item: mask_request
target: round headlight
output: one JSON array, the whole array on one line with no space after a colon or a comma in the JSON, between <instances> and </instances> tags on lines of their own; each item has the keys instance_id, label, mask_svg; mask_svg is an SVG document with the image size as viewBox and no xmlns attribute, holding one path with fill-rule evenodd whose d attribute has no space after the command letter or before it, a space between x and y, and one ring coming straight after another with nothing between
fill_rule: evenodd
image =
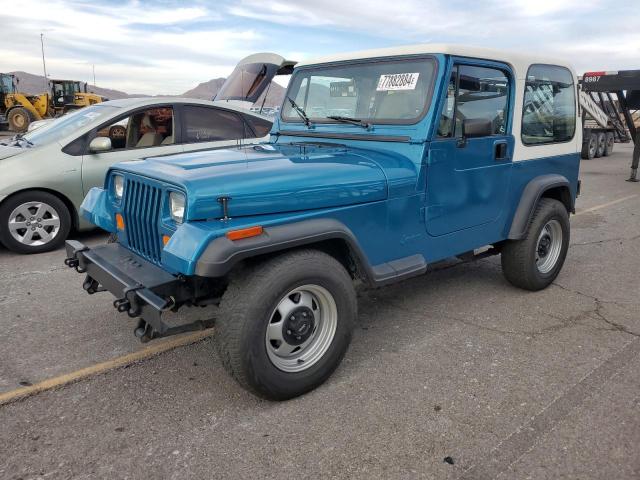
<instances>
[{"instance_id":1,"label":"round headlight","mask_svg":"<svg viewBox=\"0 0 640 480\"><path fill-rule=\"evenodd\" d=\"M124 187L124 177L120 175L115 175L113 178L113 182L114 194L117 199L121 199L123 195Z\"/></svg>"},{"instance_id":2,"label":"round headlight","mask_svg":"<svg viewBox=\"0 0 640 480\"><path fill-rule=\"evenodd\" d=\"M170 213L171 217L174 221L178 223L182 223L184 218L185 204L185 197L183 194L176 192L170 192L169 196L170 204Z\"/></svg>"}]
</instances>

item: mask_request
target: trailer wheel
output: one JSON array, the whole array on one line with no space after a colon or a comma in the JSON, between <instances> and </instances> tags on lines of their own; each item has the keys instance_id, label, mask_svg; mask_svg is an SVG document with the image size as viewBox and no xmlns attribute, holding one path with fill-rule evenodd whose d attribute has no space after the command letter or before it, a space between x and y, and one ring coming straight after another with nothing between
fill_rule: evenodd
<instances>
[{"instance_id":1,"label":"trailer wheel","mask_svg":"<svg viewBox=\"0 0 640 480\"><path fill-rule=\"evenodd\" d=\"M504 245L501 255L501 261L503 273L508 281L515 286L528 290L534 291L542 289L552 283L559 273L565 260L569 244L570 231L569 216L565 206L560 201L549 198L541 198L537 205L532 219L524 238L520 240L509 241Z\"/></svg>"},{"instance_id":2,"label":"trailer wheel","mask_svg":"<svg viewBox=\"0 0 640 480\"><path fill-rule=\"evenodd\" d=\"M595 155L598 158L603 156L606 148L606 136L604 132L601 132L597 134L597 147Z\"/></svg>"},{"instance_id":3,"label":"trailer wheel","mask_svg":"<svg viewBox=\"0 0 640 480\"><path fill-rule=\"evenodd\" d=\"M264 398L275 400L284 400L304 394L322 384L339 365L350 343L353 323L357 314L357 301L352 279L342 265L328 254L314 250L299 250L274 257L232 277L229 286L222 299L216 322L217 333L215 343L224 367L242 387Z\"/></svg>"},{"instance_id":4,"label":"trailer wheel","mask_svg":"<svg viewBox=\"0 0 640 480\"><path fill-rule=\"evenodd\" d=\"M15 132L20 133L27 131L28 127L32 120L31 115L28 110L22 107L16 107L11 110L7 116L7 120L9 124L10 129Z\"/></svg>"},{"instance_id":5,"label":"trailer wheel","mask_svg":"<svg viewBox=\"0 0 640 480\"><path fill-rule=\"evenodd\" d=\"M605 148L604 152L604 156L610 156L613 152L614 148L615 140L614 134L611 132L607 132L606 135Z\"/></svg>"},{"instance_id":6,"label":"trailer wheel","mask_svg":"<svg viewBox=\"0 0 640 480\"><path fill-rule=\"evenodd\" d=\"M586 137L583 143L581 155L583 159L587 159L590 160L594 158L596 154L597 148L597 138L596 134L592 133L586 133L585 136Z\"/></svg>"}]
</instances>

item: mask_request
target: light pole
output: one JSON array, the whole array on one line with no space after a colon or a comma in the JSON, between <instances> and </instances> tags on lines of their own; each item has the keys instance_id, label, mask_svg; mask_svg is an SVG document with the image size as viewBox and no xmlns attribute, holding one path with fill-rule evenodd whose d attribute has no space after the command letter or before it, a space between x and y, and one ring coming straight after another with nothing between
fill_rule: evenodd
<instances>
[{"instance_id":1,"label":"light pole","mask_svg":"<svg viewBox=\"0 0 640 480\"><path fill-rule=\"evenodd\" d=\"M45 59L44 49L43 36L42 32L40 36L41 38L42 60L43 62L44 77L45 89L46 90L48 89L47 80L47 75Z\"/></svg>"}]
</instances>

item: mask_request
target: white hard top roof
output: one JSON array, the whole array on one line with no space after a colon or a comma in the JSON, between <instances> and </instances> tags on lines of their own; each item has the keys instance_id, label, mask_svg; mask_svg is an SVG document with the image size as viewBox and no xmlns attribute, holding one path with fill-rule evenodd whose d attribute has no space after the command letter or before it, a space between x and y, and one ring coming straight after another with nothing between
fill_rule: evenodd
<instances>
[{"instance_id":1,"label":"white hard top roof","mask_svg":"<svg viewBox=\"0 0 640 480\"><path fill-rule=\"evenodd\" d=\"M499 61L509 64L514 68L517 77L524 77L530 64L550 64L563 66L575 73L570 63L564 60L537 54L531 55L510 50L502 50L452 44L418 44L345 53L322 57L298 63L298 67L362 59L410 55L431 54L444 54L465 57Z\"/></svg>"}]
</instances>

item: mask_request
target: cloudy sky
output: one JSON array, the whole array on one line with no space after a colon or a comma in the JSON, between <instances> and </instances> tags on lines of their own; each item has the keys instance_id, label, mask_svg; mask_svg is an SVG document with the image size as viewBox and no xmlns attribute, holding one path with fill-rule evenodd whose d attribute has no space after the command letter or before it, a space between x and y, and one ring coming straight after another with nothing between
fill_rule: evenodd
<instances>
[{"instance_id":1,"label":"cloudy sky","mask_svg":"<svg viewBox=\"0 0 640 480\"><path fill-rule=\"evenodd\" d=\"M578 70L640 69L640 9L631 6L638 0L473 0L223 0L186 2L171 0L148 1L116 0L105 2L74 0L0 0L0 71L22 70L41 75L40 33L44 33L47 69L52 77L65 77L91 81L94 63L98 85L134 93L159 94L179 94L206 80L227 75L240 57L259 51L272 51L296 60L332 53L422 42L448 42L549 53L571 59Z\"/></svg>"}]
</instances>

